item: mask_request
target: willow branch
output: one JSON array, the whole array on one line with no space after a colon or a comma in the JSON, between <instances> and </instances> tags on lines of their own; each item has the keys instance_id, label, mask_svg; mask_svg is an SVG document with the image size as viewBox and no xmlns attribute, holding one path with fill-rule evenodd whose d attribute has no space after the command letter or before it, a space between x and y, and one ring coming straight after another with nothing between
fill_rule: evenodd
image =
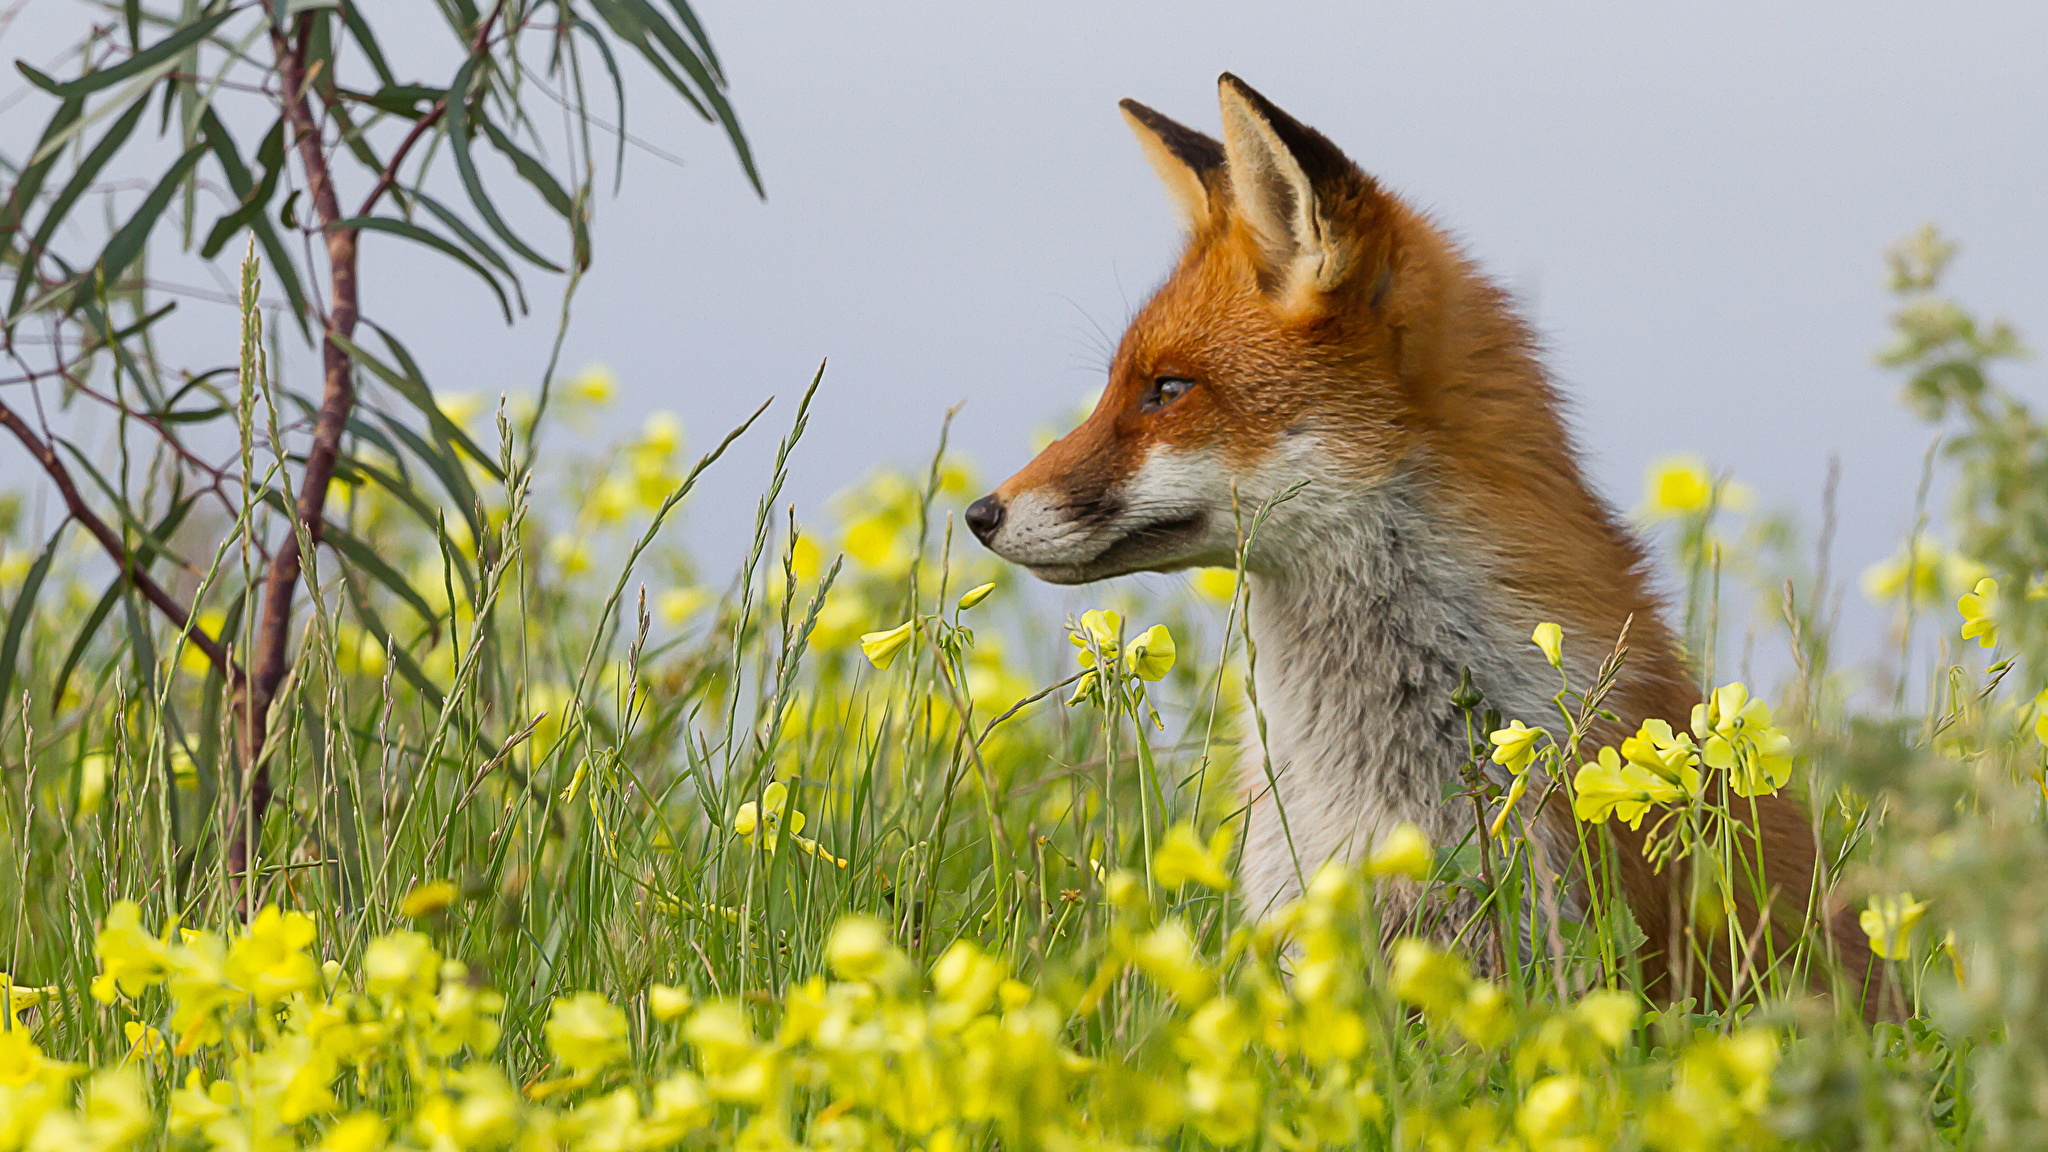
<instances>
[{"instance_id":1,"label":"willow branch","mask_svg":"<svg viewBox=\"0 0 2048 1152\"><path fill-rule=\"evenodd\" d=\"M358 218L368 216L385 193L395 186L400 167L413 148L446 113L450 103L448 94L444 94L429 111L421 116L400 143L355 214ZM475 59L488 51L490 31L505 8L505 0L498 0L470 42L470 58Z\"/></svg>"},{"instance_id":2,"label":"willow branch","mask_svg":"<svg viewBox=\"0 0 2048 1152\"><path fill-rule=\"evenodd\" d=\"M143 597L164 614L238 691L242 688L247 677L227 649L193 620L190 611L150 576L119 535L87 505L52 443L42 439L28 423L6 403L0 400L0 425L4 425L24 446L56 486L71 518L81 523L119 567L120 572Z\"/></svg>"}]
</instances>

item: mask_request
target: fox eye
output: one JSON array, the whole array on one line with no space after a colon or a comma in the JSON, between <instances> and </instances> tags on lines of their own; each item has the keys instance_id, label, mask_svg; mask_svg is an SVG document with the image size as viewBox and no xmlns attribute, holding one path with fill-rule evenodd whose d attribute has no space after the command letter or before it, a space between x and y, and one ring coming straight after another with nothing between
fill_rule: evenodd
<instances>
[{"instance_id":1,"label":"fox eye","mask_svg":"<svg viewBox=\"0 0 2048 1152\"><path fill-rule=\"evenodd\" d=\"M1148 413L1159 411L1169 406L1193 389L1195 381L1186 378L1170 376L1163 376L1152 379L1139 399L1139 410Z\"/></svg>"}]
</instances>

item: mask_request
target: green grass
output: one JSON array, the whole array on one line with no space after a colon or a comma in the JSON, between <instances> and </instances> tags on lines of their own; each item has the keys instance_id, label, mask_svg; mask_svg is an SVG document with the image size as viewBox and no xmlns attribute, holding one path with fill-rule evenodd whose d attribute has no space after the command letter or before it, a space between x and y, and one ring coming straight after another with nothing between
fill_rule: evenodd
<instances>
[{"instance_id":1,"label":"green grass","mask_svg":"<svg viewBox=\"0 0 2048 1152\"><path fill-rule=\"evenodd\" d=\"M1932 340L1908 318L1899 363L1962 418L1963 540L2003 522L2005 553L1971 553L2001 579L2001 649L1979 658L1950 605L1977 573L1915 554L1895 602L1903 656L1874 671L1833 667L1825 592L1778 520L1730 517L1715 494L1666 509L1691 635L1704 652L1743 621L1789 645L1797 674L1768 693L1797 752L1793 780L1828 832L1832 881L1845 898L1908 892L1928 903L1897 964L1903 1019L1874 1026L1781 980L1775 996L1661 1008L1636 997L1627 915L1598 900L1588 921L1537 934L1493 980L1418 942L1381 946L1373 869L1327 874L1303 903L1257 925L1201 874L1229 853L1238 736L1255 721L1243 695L1242 604L1225 573L1162 589L1103 588L1125 643L1162 622L1179 650L1164 678L1079 677L1068 629L1006 569L953 539L953 514L976 486L943 447L921 474L871 476L813 530L782 513L781 481L805 419L793 414L739 571L708 584L663 524L694 497L669 425L584 458L534 449L501 421L500 480L475 462L429 503L398 455L359 442L342 521L355 545L308 568L316 596L270 750L278 794L248 877L228 876L223 838L244 788L224 684L73 538L42 554L15 525L0 556L15 660L0 712L0 969L44 993L0 1037L0 1152L17 1147L503 1147L1337 1147L1468 1148L2042 1147L2048 1132L2048 862L2035 697L2040 601L2026 597L2030 523L1998 489L2046 438L2020 401L1988 386L1960 328ZM201 544L185 590L234 636L247 634L246 509L180 539ZM206 936L167 959L188 983L90 991L105 959L164 957L151 939L172 920L238 949L241 976L193 978ZM1434 883L1512 891L1536 880L1512 823L1482 869L1474 839L1431 860ZM252 912L270 904L311 918L312 943L246 931ZM878 669L858 639L909 620L914 638ZM124 900L149 938L96 936ZM172 1050L149 1056L128 1026L159 1026ZM1980 371L1975 391L1941 392L1961 360ZM1687 846L1711 845L1715 818L1700 807ZM179 1011L225 989L198 1029ZM281 980L285 994L252 993L251 972ZM962 611L960 594L992 580L993 595Z\"/></svg>"}]
</instances>

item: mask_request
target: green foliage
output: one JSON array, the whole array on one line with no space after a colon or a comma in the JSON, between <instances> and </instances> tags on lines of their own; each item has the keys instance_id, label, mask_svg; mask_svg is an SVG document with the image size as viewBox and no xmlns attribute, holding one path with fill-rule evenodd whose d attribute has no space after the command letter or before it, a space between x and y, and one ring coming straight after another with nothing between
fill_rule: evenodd
<instances>
[{"instance_id":1,"label":"green foliage","mask_svg":"<svg viewBox=\"0 0 2048 1152\"><path fill-rule=\"evenodd\" d=\"M2014 685L2034 675L2028 475L2039 431L1984 368L2017 342L1948 305L1942 328L1909 303L1901 362L1961 421L1962 553L1926 591L1918 539L1891 589L1908 619L1978 562L2016 591L1967 609L2006 650L1984 667L1949 615L1921 705L1859 704L1819 642L1829 584L1770 526L1762 558L1726 540L1731 485L1695 461L1659 467L1647 507L1670 524L1703 646L1736 614L1721 596L1723 567L1770 583L1763 620L1790 633L1797 671L1776 714L1724 685L1690 725L1573 766L1564 756L1600 709L1603 685L1560 685L1558 717L1472 718L1475 757L1492 753L1519 781L1505 796L1473 784L1471 837L1433 852L1413 834L1312 877L1299 903L1253 916L1229 888L1237 740L1260 722L1244 690L1243 591L1232 572L1200 573L1201 600L1126 590L1061 628L984 555L955 552L952 512L977 486L943 446L920 476L881 473L846 495L829 530L778 515L809 394L791 414L737 575L716 588L662 531L740 429L687 466L673 418L589 455L546 442L613 391L595 367L484 416L469 398L434 394L396 338L336 345L398 402L351 415L306 573L307 602L259 759L244 758L229 666L194 647L210 637L240 652L259 621L258 517L288 517L286 427L318 410L275 385L249 263L237 386L188 381L160 419L194 406L233 431L232 484L179 487L182 467L69 455L114 508L122 544L178 580L191 620L155 611L80 538L4 539L7 699L0 717L0 963L0 1148L1168 1147L1612 1149L2038 1147L2047 1142L2048 840L2040 700ZM1581 807L1589 855L1608 819L1646 822L1661 853L1708 862L1692 916L1724 907L1743 863L1716 772L1741 796L1786 786L1806 796L1829 845L1827 891L1857 894L1870 944L1888 957L1896 1020L1875 1024L1781 973L1673 1007L1646 1004L1631 957L1643 935L1614 899L1574 920L1521 819L1548 795ZM1407 934L1417 886L1451 896L1447 935L1475 945L1464 956ZM677 58L642 6L596 7L622 42ZM92 90L53 83L55 137L82 138ZM185 82L158 67L213 31L106 79L98 87ZM273 818L252 829L238 819L257 764L274 790ZM369 106L388 116L441 98L385 79ZM471 254L505 285L519 247L473 202L504 263ZM1940 260L1907 258L1901 285L1931 300ZM448 125L503 150L480 101ZM381 60L342 8L326 32ZM1509 724L1555 723L1561 743Z\"/></svg>"}]
</instances>

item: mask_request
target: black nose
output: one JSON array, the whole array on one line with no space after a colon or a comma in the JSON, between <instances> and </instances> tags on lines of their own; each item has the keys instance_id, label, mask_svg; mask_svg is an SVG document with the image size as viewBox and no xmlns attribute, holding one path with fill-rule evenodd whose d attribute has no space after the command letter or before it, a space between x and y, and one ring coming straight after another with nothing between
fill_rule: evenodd
<instances>
[{"instance_id":1,"label":"black nose","mask_svg":"<svg viewBox=\"0 0 2048 1152\"><path fill-rule=\"evenodd\" d=\"M974 501L965 511L964 517L968 526L985 545L1001 525L1004 517L1004 506L993 494Z\"/></svg>"}]
</instances>

